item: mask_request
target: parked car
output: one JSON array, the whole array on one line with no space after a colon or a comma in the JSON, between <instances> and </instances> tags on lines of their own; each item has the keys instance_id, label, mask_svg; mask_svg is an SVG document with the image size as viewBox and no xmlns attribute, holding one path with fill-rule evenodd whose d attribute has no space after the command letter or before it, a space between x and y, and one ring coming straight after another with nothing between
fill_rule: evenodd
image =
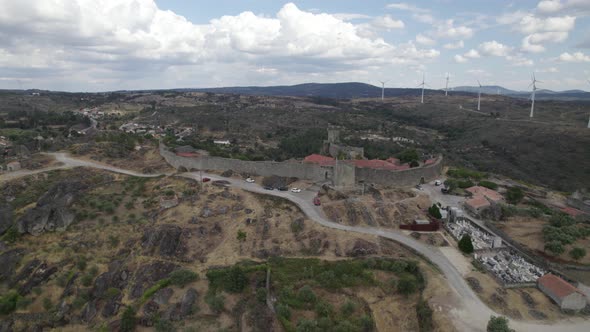
<instances>
[{"instance_id":1,"label":"parked car","mask_svg":"<svg viewBox=\"0 0 590 332\"><path fill-rule=\"evenodd\" d=\"M321 205L321 202L318 196L315 196L313 200L314 205L319 206Z\"/></svg>"},{"instance_id":2,"label":"parked car","mask_svg":"<svg viewBox=\"0 0 590 332\"><path fill-rule=\"evenodd\" d=\"M434 182L435 186L439 186L442 185L442 181L441 180L437 180Z\"/></svg>"},{"instance_id":3,"label":"parked car","mask_svg":"<svg viewBox=\"0 0 590 332\"><path fill-rule=\"evenodd\" d=\"M445 194L449 193L449 189L445 187L442 187L441 190L442 193Z\"/></svg>"},{"instance_id":4,"label":"parked car","mask_svg":"<svg viewBox=\"0 0 590 332\"><path fill-rule=\"evenodd\" d=\"M280 191L288 191L288 187L284 186L280 187L277 189Z\"/></svg>"},{"instance_id":5,"label":"parked car","mask_svg":"<svg viewBox=\"0 0 590 332\"><path fill-rule=\"evenodd\" d=\"M202 178L202 181L203 183L211 181L211 179L207 177L203 177L205 178Z\"/></svg>"},{"instance_id":6,"label":"parked car","mask_svg":"<svg viewBox=\"0 0 590 332\"><path fill-rule=\"evenodd\" d=\"M247 178L245 181L248 183L254 183L255 181L255 180L251 178Z\"/></svg>"},{"instance_id":7,"label":"parked car","mask_svg":"<svg viewBox=\"0 0 590 332\"><path fill-rule=\"evenodd\" d=\"M297 188L293 188L292 187L291 192L296 193L300 193L301 191L301 189Z\"/></svg>"},{"instance_id":8,"label":"parked car","mask_svg":"<svg viewBox=\"0 0 590 332\"><path fill-rule=\"evenodd\" d=\"M264 186L263 188L266 190L274 190L274 187L270 186Z\"/></svg>"},{"instance_id":9,"label":"parked car","mask_svg":"<svg viewBox=\"0 0 590 332\"><path fill-rule=\"evenodd\" d=\"M422 186L419 184L415 186L416 189L421 190L422 190Z\"/></svg>"}]
</instances>

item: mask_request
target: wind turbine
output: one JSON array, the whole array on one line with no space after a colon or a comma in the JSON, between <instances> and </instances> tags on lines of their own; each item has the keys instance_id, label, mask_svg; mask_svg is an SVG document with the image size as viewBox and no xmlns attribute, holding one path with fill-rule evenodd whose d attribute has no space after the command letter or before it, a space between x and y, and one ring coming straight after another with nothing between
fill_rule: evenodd
<instances>
[{"instance_id":1,"label":"wind turbine","mask_svg":"<svg viewBox=\"0 0 590 332\"><path fill-rule=\"evenodd\" d=\"M418 87L422 87L421 96L421 102L423 105L424 101L424 88L426 84L425 81L425 75L423 72L423 78L422 83L418 85Z\"/></svg>"},{"instance_id":2,"label":"wind turbine","mask_svg":"<svg viewBox=\"0 0 590 332\"><path fill-rule=\"evenodd\" d=\"M447 72L446 79L445 92L445 96L449 95L448 94L448 87L449 79L449 75Z\"/></svg>"},{"instance_id":3,"label":"wind turbine","mask_svg":"<svg viewBox=\"0 0 590 332\"><path fill-rule=\"evenodd\" d=\"M384 100L384 96L385 82L386 84L389 80L385 81L379 81L382 85L382 94L381 98L383 102Z\"/></svg>"},{"instance_id":4,"label":"wind turbine","mask_svg":"<svg viewBox=\"0 0 590 332\"><path fill-rule=\"evenodd\" d=\"M590 128L590 116L589 119L587 128ZM589 84L590 82L590 80L586 80L588 81Z\"/></svg>"},{"instance_id":5,"label":"wind turbine","mask_svg":"<svg viewBox=\"0 0 590 332\"><path fill-rule=\"evenodd\" d=\"M534 113L535 95L537 89L536 84L537 82L542 83L541 81L537 81L533 71L532 78L532 82L529 86L529 87L532 86L532 93L531 98L532 102L531 105L530 118L533 118Z\"/></svg>"},{"instance_id":6,"label":"wind turbine","mask_svg":"<svg viewBox=\"0 0 590 332\"><path fill-rule=\"evenodd\" d=\"M480 106L481 96L481 92L482 86L479 80L477 80L479 86L478 95L478 103L477 110L480 111Z\"/></svg>"}]
</instances>

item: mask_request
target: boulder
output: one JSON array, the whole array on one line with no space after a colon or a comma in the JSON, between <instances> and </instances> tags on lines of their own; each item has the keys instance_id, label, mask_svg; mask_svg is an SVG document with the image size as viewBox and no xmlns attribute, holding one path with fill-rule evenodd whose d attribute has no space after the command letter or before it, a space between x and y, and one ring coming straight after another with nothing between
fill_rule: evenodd
<instances>
[{"instance_id":1,"label":"boulder","mask_svg":"<svg viewBox=\"0 0 590 332\"><path fill-rule=\"evenodd\" d=\"M12 278L15 272L16 266L21 259L25 252L25 249L16 248L18 249L13 249L0 254L0 282L3 281L8 280Z\"/></svg>"},{"instance_id":2,"label":"boulder","mask_svg":"<svg viewBox=\"0 0 590 332\"><path fill-rule=\"evenodd\" d=\"M13 223L13 211L12 207L8 204L6 204L0 203L0 235L4 234L12 225Z\"/></svg>"},{"instance_id":3,"label":"boulder","mask_svg":"<svg viewBox=\"0 0 590 332\"><path fill-rule=\"evenodd\" d=\"M57 266L53 266L49 267L43 262L36 270L25 284L19 288L19 294L24 295L29 294L32 289L45 282L55 273L58 271Z\"/></svg>"},{"instance_id":4,"label":"boulder","mask_svg":"<svg viewBox=\"0 0 590 332\"><path fill-rule=\"evenodd\" d=\"M36 207L27 210L23 216L17 221L17 228L20 233L28 233L32 235L37 236L47 231L64 231L74 221L75 213L69 209L81 190L85 189L87 186L80 182L68 181L62 182L55 185L42 196L37 202Z\"/></svg>"},{"instance_id":5,"label":"boulder","mask_svg":"<svg viewBox=\"0 0 590 332\"><path fill-rule=\"evenodd\" d=\"M37 259L33 259L24 266L12 281L11 286L13 286L22 281L30 277L31 274L40 266L42 262L41 261Z\"/></svg>"},{"instance_id":6,"label":"boulder","mask_svg":"<svg viewBox=\"0 0 590 332\"><path fill-rule=\"evenodd\" d=\"M197 299L198 294L196 290L192 288L189 288L185 294L183 296L180 303L180 314L181 318L184 318L188 316L193 313L193 307Z\"/></svg>"},{"instance_id":7,"label":"boulder","mask_svg":"<svg viewBox=\"0 0 590 332\"><path fill-rule=\"evenodd\" d=\"M87 323L92 321L96 315L97 314L97 310L96 305L97 300L94 300L87 302L82 311L80 315L82 320L82 321L87 322Z\"/></svg>"}]
</instances>

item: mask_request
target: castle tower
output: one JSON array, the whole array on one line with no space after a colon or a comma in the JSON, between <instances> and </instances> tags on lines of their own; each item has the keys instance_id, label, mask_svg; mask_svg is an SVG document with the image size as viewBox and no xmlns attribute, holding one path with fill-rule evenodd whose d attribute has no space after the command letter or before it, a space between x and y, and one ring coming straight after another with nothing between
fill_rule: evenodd
<instances>
[{"instance_id":1,"label":"castle tower","mask_svg":"<svg viewBox=\"0 0 590 332\"><path fill-rule=\"evenodd\" d=\"M340 130L336 128L329 128L327 129L328 133L328 143L339 143L340 141Z\"/></svg>"}]
</instances>

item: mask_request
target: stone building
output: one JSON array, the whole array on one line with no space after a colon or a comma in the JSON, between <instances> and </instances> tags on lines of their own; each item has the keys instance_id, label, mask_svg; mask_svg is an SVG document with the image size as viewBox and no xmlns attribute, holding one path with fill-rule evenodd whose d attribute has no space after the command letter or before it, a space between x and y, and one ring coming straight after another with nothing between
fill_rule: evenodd
<instances>
[{"instance_id":1,"label":"stone building","mask_svg":"<svg viewBox=\"0 0 590 332\"><path fill-rule=\"evenodd\" d=\"M578 311L584 308L587 303L587 299L583 293L575 287L561 278L552 274L547 274L537 280L538 288L555 302L558 304L561 309L572 310Z\"/></svg>"},{"instance_id":2,"label":"stone building","mask_svg":"<svg viewBox=\"0 0 590 332\"><path fill-rule=\"evenodd\" d=\"M6 166L7 171L17 171L21 169L21 165L20 162L16 161L11 161L13 162L9 162Z\"/></svg>"}]
</instances>

